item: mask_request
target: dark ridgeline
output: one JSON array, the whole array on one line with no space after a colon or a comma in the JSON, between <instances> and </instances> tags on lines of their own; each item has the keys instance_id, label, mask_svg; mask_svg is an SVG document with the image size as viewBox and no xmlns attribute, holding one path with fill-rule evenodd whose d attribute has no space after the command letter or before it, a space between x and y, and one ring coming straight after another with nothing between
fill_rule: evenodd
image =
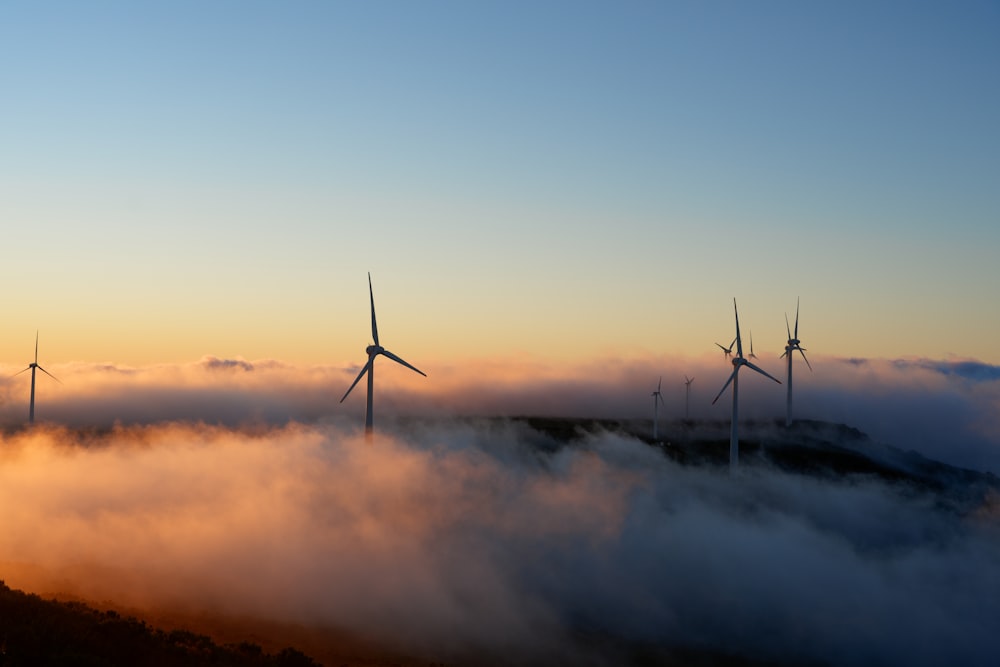
<instances>
[{"instance_id":1,"label":"dark ridgeline","mask_svg":"<svg viewBox=\"0 0 1000 667\"><path fill-rule=\"evenodd\" d=\"M183 667L209 665L216 667L318 667L318 663L296 649L286 648L275 654L266 654L260 646L248 642L219 646L208 637L184 630L162 631L132 617L124 617L113 611L99 611L81 603L44 600L38 596L11 589L0 580L0 664L4 667L38 667L76 665L115 667Z\"/></svg>"},{"instance_id":2,"label":"dark ridgeline","mask_svg":"<svg viewBox=\"0 0 1000 667\"><path fill-rule=\"evenodd\" d=\"M862 431L847 425L814 420L796 420L790 428L779 420L749 420L743 423L744 434L740 442L742 466L816 478L851 481L877 479L890 484L899 484L913 492L933 494L944 504L961 512L980 506L990 494L1000 494L1000 479L992 473L966 469L874 441ZM663 425L657 442L649 438L649 419L596 419L519 416L497 420L524 424L526 429L520 436L544 458L565 447L586 446L587 439L603 431L637 439L660 451L665 458L684 466L719 468L729 465L728 420L672 420Z\"/></svg>"}]
</instances>

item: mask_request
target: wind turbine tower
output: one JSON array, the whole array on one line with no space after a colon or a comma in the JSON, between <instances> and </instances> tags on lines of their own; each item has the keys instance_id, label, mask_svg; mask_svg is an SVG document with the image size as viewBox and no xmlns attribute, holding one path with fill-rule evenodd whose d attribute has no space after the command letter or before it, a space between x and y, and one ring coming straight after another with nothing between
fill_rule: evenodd
<instances>
[{"instance_id":1,"label":"wind turbine tower","mask_svg":"<svg viewBox=\"0 0 1000 667\"><path fill-rule=\"evenodd\" d=\"M662 398L661 391L662 381L662 377L661 375L656 391L652 392L652 395L654 407L653 432L653 439L656 443L658 436L658 409L660 404L665 404Z\"/></svg>"},{"instance_id":2,"label":"wind turbine tower","mask_svg":"<svg viewBox=\"0 0 1000 667\"><path fill-rule=\"evenodd\" d=\"M716 403L730 383L733 385L733 397L731 423L730 458L730 471L734 472L738 465L738 374L741 367L746 366L781 385L780 381L747 360L743 356L736 302L734 297L734 310L736 325L736 337L737 355L732 359L733 371L726 383L712 402L713 406Z\"/></svg>"},{"instance_id":3,"label":"wind turbine tower","mask_svg":"<svg viewBox=\"0 0 1000 667\"><path fill-rule=\"evenodd\" d=\"M693 382L694 378L689 378L685 375L686 396L685 411L685 420L689 419L690 390L690 386Z\"/></svg>"},{"instance_id":4,"label":"wind turbine tower","mask_svg":"<svg viewBox=\"0 0 1000 667\"><path fill-rule=\"evenodd\" d=\"M379 340L370 274L368 274L370 296L372 335L374 343L365 349L368 356L368 361L340 401L342 404L363 376L367 373L367 400L365 429L366 439L371 440L373 432L373 387L374 361L377 356L382 355L426 377L426 374L386 349L380 345Z\"/></svg>"},{"instance_id":5,"label":"wind turbine tower","mask_svg":"<svg viewBox=\"0 0 1000 667\"><path fill-rule=\"evenodd\" d=\"M785 317L786 321L786 330L788 334L788 338L784 353L780 358L787 357L787 394L786 427L790 426L792 422L792 359L794 351L798 350L811 373L811 365L806 357L804 353L805 349L800 346L800 341L798 337L799 305L799 300L797 299L796 313L794 335L789 327L787 313Z\"/></svg>"},{"instance_id":6,"label":"wind turbine tower","mask_svg":"<svg viewBox=\"0 0 1000 667\"><path fill-rule=\"evenodd\" d=\"M36 340L34 361L21 371L15 374L15 376L27 371L31 371L30 399L29 406L29 424L34 422L35 395L36 375L36 369L41 371L61 384L61 381L38 364L38 333L36 330Z\"/></svg>"}]
</instances>

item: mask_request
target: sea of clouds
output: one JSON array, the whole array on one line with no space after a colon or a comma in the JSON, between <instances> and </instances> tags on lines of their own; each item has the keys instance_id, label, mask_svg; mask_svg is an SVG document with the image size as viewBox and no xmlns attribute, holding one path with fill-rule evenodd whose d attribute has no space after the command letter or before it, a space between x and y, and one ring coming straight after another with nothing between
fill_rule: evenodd
<instances>
[{"instance_id":1,"label":"sea of clouds","mask_svg":"<svg viewBox=\"0 0 1000 667\"><path fill-rule=\"evenodd\" d=\"M365 386L361 382L343 404L339 402L361 367L297 366L273 360L251 361L207 356L195 363L131 367L89 363L69 364L49 369L64 382L60 385L43 375L38 377L36 415L38 419L74 427L190 421L227 425L303 423L342 418L355 425L364 422ZM697 419L728 420L731 408L730 392L711 405L732 369L720 354L696 359L656 357L638 360L604 360L576 366L562 366L525 358L486 360L459 365L420 363L430 377L424 378L383 358L378 359L375 405L376 417L402 415L429 417L530 415L593 418L652 418L651 394L662 376L665 404L659 413L664 422L685 416L685 376L691 377L690 416ZM1000 473L1000 367L970 360L871 360L812 357L812 372L798 358L794 371L794 412L797 417L847 424L860 429L879 442L922 454L954 465ZM740 419L755 420L784 419L786 388L744 368L740 388ZM27 414L28 375L8 376L0 382L0 424L22 424ZM759 359L757 363L780 380L786 381L784 361Z\"/></svg>"},{"instance_id":2,"label":"sea of clouds","mask_svg":"<svg viewBox=\"0 0 1000 667\"><path fill-rule=\"evenodd\" d=\"M545 436L511 421L457 418L422 422L385 420L382 432L368 445L352 422L325 421L236 427L185 422L119 426L103 431L47 426L8 433L0 444L0 572L9 585L33 591L69 595L143 609L201 610L343 629L407 651L440 659L530 663L621 664L634 646L670 647L772 660L837 664L992 665L1000 645L1000 499L988 494L976 507L959 513L919 490L863 479L824 481L757 468L732 477L722 469L680 468L655 449L622 434L598 433L573 446L538 448Z\"/></svg>"},{"instance_id":3,"label":"sea of clouds","mask_svg":"<svg viewBox=\"0 0 1000 667\"><path fill-rule=\"evenodd\" d=\"M64 384L38 377L37 427L25 429L26 376L8 378L0 387L0 419L9 424L0 442L0 573L10 586L139 608L215 612L342 629L412 652L448 659L499 657L518 663L617 664L636 646L670 647L785 661L839 664L991 664L1000 646L1000 500L991 493L959 510L924 491L869 479L819 480L756 467L732 478L722 470L680 467L646 444L621 434L599 433L574 446L558 447L520 422L482 417L504 415L649 418L655 382L664 375L664 422L684 416L684 375L692 376L691 418L726 420L730 396L710 405L731 370L722 359L614 361L567 369L527 360L505 360L469 367L427 366L427 379L385 362L377 366L375 443L363 439L364 388L338 404L359 368L298 367L278 362L207 357L195 363L134 368L74 363L51 369ZM796 415L854 425L880 442L983 471L1000 470L1000 373L996 367L969 361L815 359L812 372L796 366ZM766 421L784 416L784 387L752 375L741 383L741 416ZM783 379L780 362L766 368Z\"/></svg>"}]
</instances>

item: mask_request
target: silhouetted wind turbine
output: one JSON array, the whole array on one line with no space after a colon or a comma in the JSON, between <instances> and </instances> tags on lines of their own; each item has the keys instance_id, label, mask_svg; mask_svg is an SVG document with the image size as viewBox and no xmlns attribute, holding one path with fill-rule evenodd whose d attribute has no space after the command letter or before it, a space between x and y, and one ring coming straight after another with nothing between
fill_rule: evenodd
<instances>
[{"instance_id":1,"label":"silhouetted wind turbine","mask_svg":"<svg viewBox=\"0 0 1000 667\"><path fill-rule=\"evenodd\" d=\"M731 423L730 462L731 471L735 469L738 464L738 374L741 367L746 366L781 385L781 382L747 360L743 356L736 302L734 297L734 310L736 325L736 335L737 355L732 359L733 371L726 383L712 402L713 406L731 382L733 386L733 399Z\"/></svg>"},{"instance_id":2,"label":"silhouetted wind turbine","mask_svg":"<svg viewBox=\"0 0 1000 667\"><path fill-rule=\"evenodd\" d=\"M753 349L752 334L752 330L749 330L750 342L750 352L748 358L751 359L756 359L757 357L754 353Z\"/></svg>"},{"instance_id":3,"label":"silhouetted wind turbine","mask_svg":"<svg viewBox=\"0 0 1000 667\"><path fill-rule=\"evenodd\" d=\"M370 439L373 431L373 386L374 360L379 355L385 356L397 362L426 377L426 374L415 367L381 346L379 340L370 274L368 276L369 283L371 310L372 336L374 344L367 347L368 361L341 400L343 402L364 375L368 373L367 384L368 391L367 396L366 419L365 427L366 437Z\"/></svg>"},{"instance_id":4,"label":"silhouetted wind turbine","mask_svg":"<svg viewBox=\"0 0 1000 667\"><path fill-rule=\"evenodd\" d=\"M686 396L685 415L685 419L689 419L690 388L690 386L693 382L694 378L688 378L685 374Z\"/></svg>"},{"instance_id":5,"label":"silhouetted wind turbine","mask_svg":"<svg viewBox=\"0 0 1000 667\"><path fill-rule=\"evenodd\" d=\"M804 353L805 349L800 346L800 341L798 337L799 301L797 297L796 315L794 337L788 323L787 314L785 315L788 338L784 353L778 358L783 358L787 356L787 397L786 426L790 426L792 422L792 359L794 351L798 350L811 372L811 367Z\"/></svg>"},{"instance_id":6,"label":"silhouetted wind turbine","mask_svg":"<svg viewBox=\"0 0 1000 667\"><path fill-rule=\"evenodd\" d=\"M736 342L735 338L728 348L718 343L715 344L724 352L724 358L728 360L731 355L733 346Z\"/></svg>"},{"instance_id":7,"label":"silhouetted wind turbine","mask_svg":"<svg viewBox=\"0 0 1000 667\"><path fill-rule=\"evenodd\" d=\"M654 408L653 433L653 438L655 442L658 437L658 408L660 404L665 404L662 398L661 392L662 380L662 376L661 376L657 386L657 390L652 393Z\"/></svg>"},{"instance_id":8,"label":"silhouetted wind turbine","mask_svg":"<svg viewBox=\"0 0 1000 667\"><path fill-rule=\"evenodd\" d=\"M35 391L36 369L41 371L61 384L61 381L38 364L38 333L36 330L36 341L34 361L21 371L15 374L15 376L27 371L31 370L30 404L29 402L29 423L34 423Z\"/></svg>"}]
</instances>

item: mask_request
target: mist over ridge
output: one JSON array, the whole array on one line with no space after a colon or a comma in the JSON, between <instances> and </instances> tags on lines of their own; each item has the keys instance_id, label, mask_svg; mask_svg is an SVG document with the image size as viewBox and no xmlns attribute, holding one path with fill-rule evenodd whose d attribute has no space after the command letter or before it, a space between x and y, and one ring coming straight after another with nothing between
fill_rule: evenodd
<instances>
[{"instance_id":1,"label":"mist over ridge","mask_svg":"<svg viewBox=\"0 0 1000 667\"><path fill-rule=\"evenodd\" d=\"M364 413L364 397L336 403L361 366L299 366L279 361L206 356L195 363L124 367L108 364L76 363L52 367L65 384L38 382L38 419L71 426L99 426L187 421L230 425L355 420ZM530 358L482 360L474 364L455 365L423 359L431 378L411 378L388 367L379 376L376 388L376 419L398 415L427 416L480 416L529 415L598 418L652 418L647 395L663 375L663 420L679 419L685 415L684 376L692 377L691 418L729 419L729 410L724 404L709 405L730 370L719 354L695 358L653 357L638 359L605 359L568 367ZM815 372L796 368L795 413L797 417L850 424L883 443L916 451L947 463L1000 473L1000 367L970 360L880 359L845 359L811 354ZM784 415L784 389L747 378L741 398L741 415L747 419L771 419ZM0 380L0 423L12 426L24 422L28 387L23 377ZM784 376L781 361L763 356L757 363L779 378Z\"/></svg>"},{"instance_id":2,"label":"mist over ridge","mask_svg":"<svg viewBox=\"0 0 1000 667\"><path fill-rule=\"evenodd\" d=\"M573 445L538 449L546 436L517 421L469 419L398 423L389 418L373 446L365 446L357 428L323 423L238 428L191 423L121 426L100 433L47 426L4 436L0 461L0 519L5 527L0 564L10 585L148 608L208 609L346 629L412 650L455 656L473 654L513 656L512 661L582 660L588 641L615 641L716 650L768 660L838 664L988 664L997 644L992 620L1000 615L1000 501L988 495L978 507L957 513L929 493L864 478L822 480L755 466L734 479L717 469L676 465L655 449L623 433L594 432Z\"/></svg>"},{"instance_id":3,"label":"mist over ridge","mask_svg":"<svg viewBox=\"0 0 1000 667\"><path fill-rule=\"evenodd\" d=\"M974 489L950 490L864 473L830 477L797 474L760 460L733 479L712 465L681 465L639 437L651 417L648 396L663 369L664 433L673 438L684 407L683 376L693 376L692 419L710 440L728 420L728 409L708 406L728 370L715 355L701 359L613 360L567 368L530 360L485 362L474 369L428 364L429 380L383 371L376 387L376 442L367 447L362 438L363 400L333 407L358 367L300 367L274 360L204 358L195 364L137 367L85 363L54 368L65 384L39 389L37 412L46 423L21 429L24 387L14 378L3 382L0 415L8 424L0 439L0 570L9 585L148 609L209 610L345 630L401 650L463 661L472 656L507 656L515 663L620 664L627 646L665 647L794 664L988 664L997 647L992 620L1000 617L1000 500L992 480ZM867 456L905 457L905 451L980 470L997 469L999 384L994 367L969 361L835 359L813 356L814 374L797 374L796 415L860 427L873 441L850 444ZM741 406L748 441L782 413L784 393L752 379L742 385ZM629 420L635 428L581 431L568 443L507 414ZM771 372L780 373L779 363L762 361Z\"/></svg>"}]
</instances>

